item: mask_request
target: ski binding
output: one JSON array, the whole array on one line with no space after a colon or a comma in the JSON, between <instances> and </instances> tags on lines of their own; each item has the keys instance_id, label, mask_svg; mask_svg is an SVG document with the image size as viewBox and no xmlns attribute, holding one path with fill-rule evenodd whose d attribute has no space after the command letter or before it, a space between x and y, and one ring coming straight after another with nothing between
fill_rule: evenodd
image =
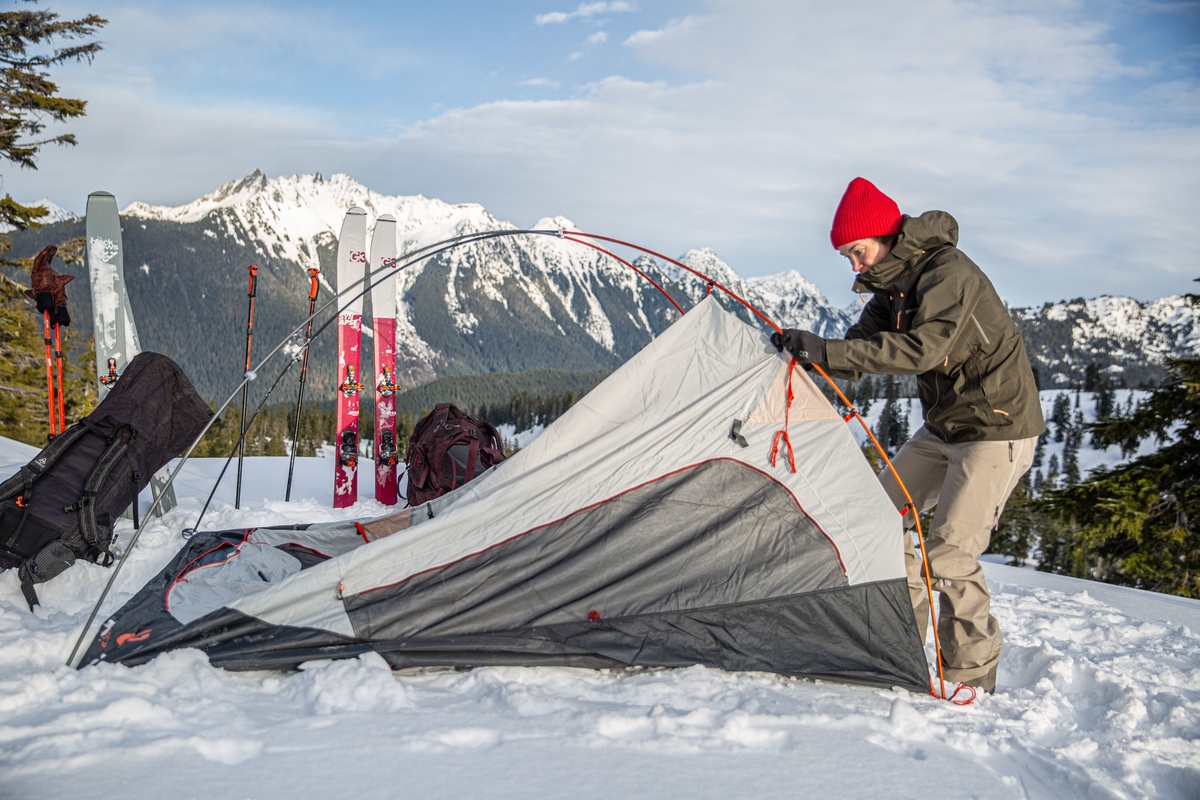
<instances>
[{"instance_id":1,"label":"ski binding","mask_svg":"<svg viewBox=\"0 0 1200 800\"><path fill-rule=\"evenodd\" d=\"M357 435L355 431L349 429L342 432L341 443L339 450L339 464L345 466L353 468L357 466Z\"/></svg>"}]
</instances>

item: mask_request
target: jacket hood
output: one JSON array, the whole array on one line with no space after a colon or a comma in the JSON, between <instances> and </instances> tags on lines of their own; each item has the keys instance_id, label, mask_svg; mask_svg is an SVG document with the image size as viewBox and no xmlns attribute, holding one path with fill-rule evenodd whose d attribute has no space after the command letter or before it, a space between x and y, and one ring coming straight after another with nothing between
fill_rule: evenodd
<instances>
[{"instance_id":1,"label":"jacket hood","mask_svg":"<svg viewBox=\"0 0 1200 800\"><path fill-rule=\"evenodd\" d=\"M854 292L871 292L884 289L894 284L908 272L925 252L938 246L947 245L956 246L958 239L958 226L956 221L948 212L933 210L924 213L918 217L904 217L897 244L885 258L865 273L858 276L853 287Z\"/></svg>"}]
</instances>

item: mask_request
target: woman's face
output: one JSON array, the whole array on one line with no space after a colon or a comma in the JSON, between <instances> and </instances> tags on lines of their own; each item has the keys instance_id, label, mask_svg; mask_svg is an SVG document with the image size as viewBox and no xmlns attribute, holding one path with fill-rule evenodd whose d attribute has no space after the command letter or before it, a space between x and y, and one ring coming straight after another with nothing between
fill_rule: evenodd
<instances>
[{"instance_id":1,"label":"woman's face","mask_svg":"<svg viewBox=\"0 0 1200 800\"><path fill-rule=\"evenodd\" d=\"M862 274L881 261L890 251L890 247L872 238L866 238L847 243L838 248L839 253L850 260L853 271L857 274Z\"/></svg>"}]
</instances>

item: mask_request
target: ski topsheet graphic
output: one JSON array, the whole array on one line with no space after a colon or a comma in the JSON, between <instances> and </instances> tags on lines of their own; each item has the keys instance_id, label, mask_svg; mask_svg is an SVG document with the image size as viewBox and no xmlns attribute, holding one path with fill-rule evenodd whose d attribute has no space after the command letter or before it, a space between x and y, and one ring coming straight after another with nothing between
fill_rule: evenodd
<instances>
[{"instance_id":1,"label":"ski topsheet graphic","mask_svg":"<svg viewBox=\"0 0 1200 800\"><path fill-rule=\"evenodd\" d=\"M365 388L360 367L363 301L361 297L347 304L345 298L339 299L339 306L346 305L338 317L338 368L336 438L337 456L334 473L334 508L351 506L357 500L357 477L359 430L359 393ZM356 206L347 212L339 236L337 255L337 291L349 291L350 297L366 288L362 282L367 272L366 231L366 211Z\"/></svg>"},{"instance_id":2,"label":"ski topsheet graphic","mask_svg":"<svg viewBox=\"0 0 1200 800\"><path fill-rule=\"evenodd\" d=\"M395 430L396 412L395 342L396 334L396 281L390 278L375 285L371 290L374 351L375 433L375 499L382 503L393 506L397 501L397 470L398 456ZM378 219L372 235L369 268L373 272L382 268L394 269L396 262L396 222L393 216L385 214ZM387 273L377 272L372 280L381 278Z\"/></svg>"},{"instance_id":3,"label":"ski topsheet graphic","mask_svg":"<svg viewBox=\"0 0 1200 800\"><path fill-rule=\"evenodd\" d=\"M123 269L123 247L119 216L115 197L108 192L98 191L89 195L86 208L86 251L92 300L98 398L103 399L121 375L126 365L141 349L128 298ZM169 477L169 468L163 467L151 478L151 487L155 497L159 496ZM156 511L160 515L176 505L174 490L169 486Z\"/></svg>"}]
</instances>

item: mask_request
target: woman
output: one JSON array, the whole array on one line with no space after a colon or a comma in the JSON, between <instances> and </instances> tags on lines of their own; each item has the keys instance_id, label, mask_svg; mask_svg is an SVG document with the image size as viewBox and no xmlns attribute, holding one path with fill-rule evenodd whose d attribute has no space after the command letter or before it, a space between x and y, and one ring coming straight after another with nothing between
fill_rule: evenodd
<instances>
[{"instance_id":1,"label":"woman","mask_svg":"<svg viewBox=\"0 0 1200 800\"><path fill-rule=\"evenodd\" d=\"M936 509L926 541L932 587L940 593L938 631L947 678L994 693L1002 641L979 560L1010 494L1031 464L1037 437L1045 428L1033 373L1019 332L988 278L957 246L958 223L945 211L929 211L917 217L902 215L896 203L863 177L848 186L834 217L830 241L856 272L855 292L872 294L858 322L839 340L825 340L805 330L785 330L776 341L804 364L817 363L837 376L857 378L861 372L895 375L916 374L925 423L892 461L918 510ZM922 639L928 623L928 600L919 559L908 536L905 545L909 589ZM906 498L889 469L879 478L898 510L906 510ZM914 525L913 510L906 511L906 526Z\"/></svg>"}]
</instances>

